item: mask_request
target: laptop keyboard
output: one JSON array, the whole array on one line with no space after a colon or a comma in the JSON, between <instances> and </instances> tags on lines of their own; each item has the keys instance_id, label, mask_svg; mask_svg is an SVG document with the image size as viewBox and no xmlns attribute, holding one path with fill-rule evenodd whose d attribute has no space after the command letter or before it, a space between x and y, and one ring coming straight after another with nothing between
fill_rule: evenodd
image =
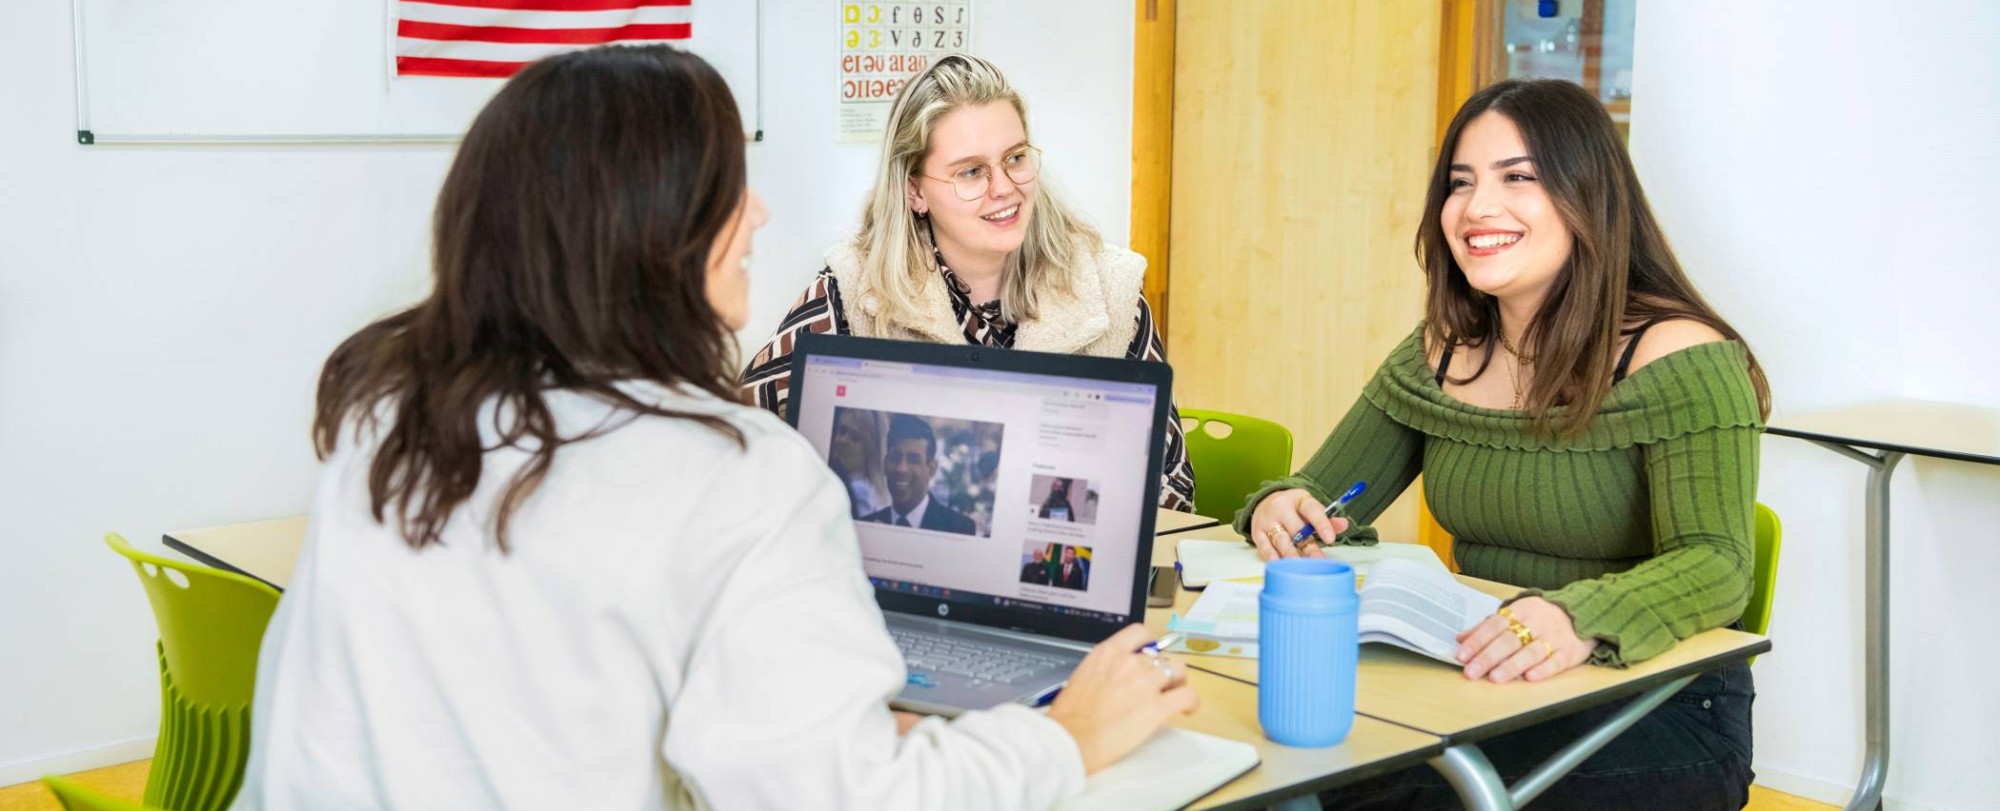
<instances>
[{"instance_id":1,"label":"laptop keyboard","mask_svg":"<svg viewBox=\"0 0 2000 811\"><path fill-rule=\"evenodd\" d=\"M903 655L907 666L913 670L926 670L1007 684L1039 676L1068 665L1070 660L1017 647L997 645L891 626L890 633Z\"/></svg>"}]
</instances>

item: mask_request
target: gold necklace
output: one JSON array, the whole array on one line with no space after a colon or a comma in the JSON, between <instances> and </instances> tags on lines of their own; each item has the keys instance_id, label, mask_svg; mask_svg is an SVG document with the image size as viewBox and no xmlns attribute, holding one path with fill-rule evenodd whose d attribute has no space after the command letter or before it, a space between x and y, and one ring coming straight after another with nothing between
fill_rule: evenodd
<instances>
[{"instance_id":1,"label":"gold necklace","mask_svg":"<svg viewBox=\"0 0 2000 811\"><path fill-rule=\"evenodd\" d=\"M1521 410L1525 392L1525 387L1523 383L1523 369L1534 362L1532 357L1524 355L1508 342L1503 332L1499 336L1499 342L1513 359L1512 366L1513 399L1512 404L1512 409L1517 411Z\"/></svg>"}]
</instances>

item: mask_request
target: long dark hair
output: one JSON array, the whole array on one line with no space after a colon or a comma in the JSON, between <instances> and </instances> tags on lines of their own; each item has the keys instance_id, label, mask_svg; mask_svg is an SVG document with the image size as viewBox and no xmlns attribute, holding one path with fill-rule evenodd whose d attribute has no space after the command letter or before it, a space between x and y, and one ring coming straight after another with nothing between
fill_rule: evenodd
<instances>
[{"instance_id":1,"label":"long dark hair","mask_svg":"<svg viewBox=\"0 0 2000 811\"><path fill-rule=\"evenodd\" d=\"M434 289L423 302L362 328L333 351L320 376L313 436L321 459L333 453L348 423L384 430L368 474L372 509L378 522L393 507L407 542L417 549L438 541L448 516L471 496L480 479L483 452L477 415L490 402L508 417L499 441L532 454L501 496L495 533L504 552L510 516L543 479L562 445L595 435L560 437L542 393L550 388L584 392L635 412L691 419L742 442L741 432L720 417L671 411L638 401L613 384L622 380L647 380L737 400L728 330L705 296L705 271L712 244L732 222L746 191L745 154L738 109L722 77L702 59L669 46L599 48L544 59L520 71L485 107L466 134L439 195L434 222Z\"/></svg>"},{"instance_id":2,"label":"long dark hair","mask_svg":"<svg viewBox=\"0 0 2000 811\"><path fill-rule=\"evenodd\" d=\"M1476 92L1455 114L1438 152L1414 249L1427 277L1426 336L1433 346L1490 347L1501 335L1497 300L1472 288L1452 255L1441 221L1443 205L1450 193L1450 169L1458 141L1467 124L1489 110L1505 116L1519 129L1541 182L1573 238L1572 251L1523 337L1523 351L1536 360L1524 407L1542 429L1570 435L1586 428L1610 390L1618 339L1645 323L1680 318L1695 320L1740 343L1742 337L1705 302L1683 272L1649 206L1620 135L1603 106L1584 89L1564 80L1516 80L1502 81ZM1764 374L1752 353L1748 368L1762 414L1768 415L1770 394ZM1466 383L1483 373L1493 359L1490 350L1471 374L1454 382ZM1564 407L1560 421L1551 411Z\"/></svg>"}]
</instances>

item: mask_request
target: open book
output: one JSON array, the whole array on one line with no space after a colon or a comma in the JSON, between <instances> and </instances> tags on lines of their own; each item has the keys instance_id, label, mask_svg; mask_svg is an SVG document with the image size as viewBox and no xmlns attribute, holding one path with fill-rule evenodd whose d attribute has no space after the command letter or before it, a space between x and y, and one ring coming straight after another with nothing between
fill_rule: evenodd
<instances>
[{"instance_id":1,"label":"open book","mask_svg":"<svg viewBox=\"0 0 2000 811\"><path fill-rule=\"evenodd\" d=\"M1358 593L1358 642L1391 644L1455 665L1456 633L1477 624L1499 608L1499 599L1458 582L1447 570L1411 560L1394 558L1375 561ZM1255 658L1258 654L1258 584L1220 581L1212 583L1185 615L1171 618L1168 626L1187 635L1172 649L1180 652Z\"/></svg>"},{"instance_id":2,"label":"open book","mask_svg":"<svg viewBox=\"0 0 2000 811\"><path fill-rule=\"evenodd\" d=\"M1395 645L1456 666L1457 633L1478 624L1499 608L1500 599L1458 582L1450 573L1405 560L1385 560L1375 563L1365 583L1359 590L1359 642L1379 642Z\"/></svg>"}]
</instances>

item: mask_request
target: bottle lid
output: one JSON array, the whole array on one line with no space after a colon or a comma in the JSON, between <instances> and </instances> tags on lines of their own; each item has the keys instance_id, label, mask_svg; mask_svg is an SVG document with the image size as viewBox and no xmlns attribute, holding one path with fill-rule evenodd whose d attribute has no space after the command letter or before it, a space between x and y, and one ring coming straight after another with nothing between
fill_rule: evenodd
<instances>
[{"instance_id":1,"label":"bottle lid","mask_svg":"<svg viewBox=\"0 0 2000 811\"><path fill-rule=\"evenodd\" d=\"M1281 600L1290 605L1301 608L1321 606L1334 607L1351 603L1355 598L1355 575L1351 566L1343 562L1312 558L1287 558L1270 562L1266 567L1262 595L1268 599Z\"/></svg>"}]
</instances>

